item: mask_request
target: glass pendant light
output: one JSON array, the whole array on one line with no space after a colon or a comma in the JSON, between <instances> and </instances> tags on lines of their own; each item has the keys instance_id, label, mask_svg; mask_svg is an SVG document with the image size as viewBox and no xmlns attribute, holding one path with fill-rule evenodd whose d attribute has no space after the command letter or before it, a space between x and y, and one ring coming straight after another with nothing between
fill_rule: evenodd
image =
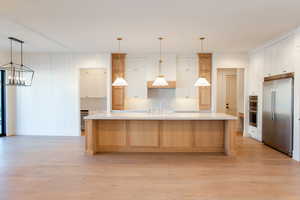
<instances>
[{"instance_id":1,"label":"glass pendant light","mask_svg":"<svg viewBox=\"0 0 300 200\"><path fill-rule=\"evenodd\" d=\"M120 68L119 70L120 66L121 59L120 54L121 54L120 45L122 39L120 36L118 39L117 37L118 43L118 59L117 70L118 74L117 72L117 77L113 83L112 82L112 86L116 86L121 87L128 86L128 84L126 80L122 77L120 73Z\"/></svg>"},{"instance_id":2,"label":"glass pendant light","mask_svg":"<svg viewBox=\"0 0 300 200\"><path fill-rule=\"evenodd\" d=\"M5 81L7 86L31 86L34 75L34 71L30 68L29 67L24 65L23 62L23 47L24 41L11 37L9 37L10 43L10 63L0 66L0 70L6 71L5 72ZM12 46L13 42L19 43L20 44L21 52L21 63L19 64L13 62L13 53Z\"/></svg>"},{"instance_id":3,"label":"glass pendant light","mask_svg":"<svg viewBox=\"0 0 300 200\"><path fill-rule=\"evenodd\" d=\"M160 42L160 52L159 67L159 74L153 83L152 86L168 86L168 83L163 75L162 76L161 70L161 66L163 61L162 60L162 42L163 38L161 37L158 38Z\"/></svg>"},{"instance_id":4,"label":"glass pendant light","mask_svg":"<svg viewBox=\"0 0 300 200\"><path fill-rule=\"evenodd\" d=\"M210 86L210 84L207 80L207 79L203 77L199 77L196 81L194 85L196 87L201 87ZM206 39L203 37L200 38L201 44L201 52L203 52L203 41Z\"/></svg>"}]
</instances>

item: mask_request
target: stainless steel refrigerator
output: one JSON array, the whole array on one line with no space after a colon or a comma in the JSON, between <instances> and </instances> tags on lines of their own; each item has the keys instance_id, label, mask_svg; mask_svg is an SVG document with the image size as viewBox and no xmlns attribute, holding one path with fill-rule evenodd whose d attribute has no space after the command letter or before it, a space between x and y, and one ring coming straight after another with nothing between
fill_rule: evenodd
<instances>
[{"instance_id":1,"label":"stainless steel refrigerator","mask_svg":"<svg viewBox=\"0 0 300 200\"><path fill-rule=\"evenodd\" d=\"M263 110L262 131L262 135L263 143L273 148L290 156L292 156L293 146L293 94L294 96L293 87L293 78L283 78L285 79L272 80L264 82L263 95Z\"/></svg>"}]
</instances>

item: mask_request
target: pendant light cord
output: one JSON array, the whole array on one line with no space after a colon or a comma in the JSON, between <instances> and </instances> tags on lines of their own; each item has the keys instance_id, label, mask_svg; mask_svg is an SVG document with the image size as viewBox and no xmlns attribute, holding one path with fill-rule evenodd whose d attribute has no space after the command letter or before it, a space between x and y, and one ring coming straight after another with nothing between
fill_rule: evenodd
<instances>
[{"instance_id":1,"label":"pendant light cord","mask_svg":"<svg viewBox=\"0 0 300 200\"><path fill-rule=\"evenodd\" d=\"M23 81L23 43L21 43L21 71L19 75L19 80L22 81Z\"/></svg>"},{"instance_id":2,"label":"pendant light cord","mask_svg":"<svg viewBox=\"0 0 300 200\"><path fill-rule=\"evenodd\" d=\"M12 40L10 38L10 64L12 64Z\"/></svg>"},{"instance_id":3,"label":"pendant light cord","mask_svg":"<svg viewBox=\"0 0 300 200\"><path fill-rule=\"evenodd\" d=\"M121 42L122 38L117 38L118 42L118 62L117 73L118 77L121 77L120 73L120 69L118 68L120 68L121 58L121 54L120 56L121 52Z\"/></svg>"},{"instance_id":4,"label":"pendant light cord","mask_svg":"<svg viewBox=\"0 0 300 200\"><path fill-rule=\"evenodd\" d=\"M159 65L159 77L161 74L161 66L163 61L162 60L162 39L164 38L160 37L158 38L160 41L160 48L159 46L160 50L160 54Z\"/></svg>"},{"instance_id":5,"label":"pendant light cord","mask_svg":"<svg viewBox=\"0 0 300 200\"><path fill-rule=\"evenodd\" d=\"M21 67L23 67L23 43L21 43Z\"/></svg>"},{"instance_id":6,"label":"pendant light cord","mask_svg":"<svg viewBox=\"0 0 300 200\"><path fill-rule=\"evenodd\" d=\"M201 50L200 48L201 53L204 53L204 47L203 43L205 39L205 37L200 37L200 46Z\"/></svg>"}]
</instances>

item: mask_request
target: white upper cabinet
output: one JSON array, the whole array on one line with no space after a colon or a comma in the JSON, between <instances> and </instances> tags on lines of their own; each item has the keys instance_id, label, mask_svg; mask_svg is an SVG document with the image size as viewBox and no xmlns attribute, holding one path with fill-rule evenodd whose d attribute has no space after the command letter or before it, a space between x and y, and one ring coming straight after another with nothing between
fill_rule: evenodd
<instances>
[{"instance_id":1,"label":"white upper cabinet","mask_svg":"<svg viewBox=\"0 0 300 200\"><path fill-rule=\"evenodd\" d=\"M279 48L280 56L279 65L278 69L280 73L283 73L294 72L294 54L295 50L294 41L294 37L288 37L280 42L280 50Z\"/></svg>"},{"instance_id":2,"label":"white upper cabinet","mask_svg":"<svg viewBox=\"0 0 300 200\"><path fill-rule=\"evenodd\" d=\"M197 79L198 75L197 64L197 59L196 57L194 58L179 58L177 59L176 76L176 97L179 98L196 98L197 90L195 86L194 88L194 84Z\"/></svg>"},{"instance_id":3,"label":"white upper cabinet","mask_svg":"<svg viewBox=\"0 0 300 200\"><path fill-rule=\"evenodd\" d=\"M264 70L265 60L264 62L265 53L262 49L261 51L256 52L250 56L250 61L249 65L248 78L249 89L248 91L249 95L255 95L259 94L261 89L263 80L262 74L263 68Z\"/></svg>"},{"instance_id":4,"label":"white upper cabinet","mask_svg":"<svg viewBox=\"0 0 300 200\"><path fill-rule=\"evenodd\" d=\"M87 97L92 98L101 98L106 97L106 80L107 76L106 73L106 69L81 69L80 72L80 97L83 98Z\"/></svg>"},{"instance_id":5,"label":"white upper cabinet","mask_svg":"<svg viewBox=\"0 0 300 200\"><path fill-rule=\"evenodd\" d=\"M126 97L131 98L147 98L147 83L146 78L147 68L148 68L144 58L127 58L126 60L125 73L125 77L128 84L126 88Z\"/></svg>"},{"instance_id":6,"label":"white upper cabinet","mask_svg":"<svg viewBox=\"0 0 300 200\"><path fill-rule=\"evenodd\" d=\"M269 76L292 72L294 71L294 51L295 49L294 36L290 36L279 41L272 45L265 48L265 56L264 77Z\"/></svg>"}]
</instances>

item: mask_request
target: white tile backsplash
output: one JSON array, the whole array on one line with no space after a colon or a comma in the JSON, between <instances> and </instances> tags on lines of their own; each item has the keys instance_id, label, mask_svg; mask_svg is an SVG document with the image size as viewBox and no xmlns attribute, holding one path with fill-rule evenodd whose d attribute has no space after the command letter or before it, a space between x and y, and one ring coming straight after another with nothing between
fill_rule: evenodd
<instances>
[{"instance_id":1,"label":"white tile backsplash","mask_svg":"<svg viewBox=\"0 0 300 200\"><path fill-rule=\"evenodd\" d=\"M80 108L81 110L98 111L106 111L106 107L107 99L105 98L92 98L86 97L88 98L80 98Z\"/></svg>"}]
</instances>

